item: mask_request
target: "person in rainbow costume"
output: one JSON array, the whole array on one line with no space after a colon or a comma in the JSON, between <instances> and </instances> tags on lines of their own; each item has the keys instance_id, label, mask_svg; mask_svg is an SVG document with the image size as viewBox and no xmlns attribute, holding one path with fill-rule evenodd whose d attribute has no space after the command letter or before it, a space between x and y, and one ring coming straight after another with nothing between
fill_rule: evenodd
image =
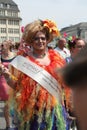
<instances>
[{"instance_id":1,"label":"person in rainbow costume","mask_svg":"<svg viewBox=\"0 0 87 130\"><path fill-rule=\"evenodd\" d=\"M62 105L62 83L60 83L58 76L56 73L55 69L64 66L65 62L59 54L53 50L48 50L47 48L47 44L51 42L54 38L60 35L56 25L53 21L46 19L48 20L37 20L25 26L22 38L24 42L31 46L31 51L27 52L27 54L24 50L20 49L19 48L18 56L11 63L9 67L11 73L5 72L5 76L9 85L13 87L14 89L10 91L9 104L10 112L14 117L14 113L16 110L18 121L18 130L65 130L66 124L63 116Z\"/></svg>"}]
</instances>

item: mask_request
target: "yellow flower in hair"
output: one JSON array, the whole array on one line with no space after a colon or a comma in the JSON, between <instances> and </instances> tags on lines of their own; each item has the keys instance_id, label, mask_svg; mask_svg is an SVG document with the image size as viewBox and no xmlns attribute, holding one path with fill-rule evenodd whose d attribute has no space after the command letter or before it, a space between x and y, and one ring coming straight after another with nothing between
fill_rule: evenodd
<instances>
[{"instance_id":1,"label":"yellow flower in hair","mask_svg":"<svg viewBox=\"0 0 87 130\"><path fill-rule=\"evenodd\" d=\"M59 32L55 22L47 19L48 20L44 20L43 22L43 26L48 28L50 32L51 33L55 36L60 36L60 32Z\"/></svg>"}]
</instances>

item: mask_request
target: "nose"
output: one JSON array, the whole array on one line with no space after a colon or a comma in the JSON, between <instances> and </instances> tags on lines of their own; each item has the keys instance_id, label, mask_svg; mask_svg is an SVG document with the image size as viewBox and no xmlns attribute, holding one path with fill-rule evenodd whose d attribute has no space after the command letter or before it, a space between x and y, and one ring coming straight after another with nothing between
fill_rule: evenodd
<instances>
[{"instance_id":1,"label":"nose","mask_svg":"<svg viewBox=\"0 0 87 130\"><path fill-rule=\"evenodd\" d=\"M42 42L43 41L42 38L39 38L39 42Z\"/></svg>"}]
</instances>

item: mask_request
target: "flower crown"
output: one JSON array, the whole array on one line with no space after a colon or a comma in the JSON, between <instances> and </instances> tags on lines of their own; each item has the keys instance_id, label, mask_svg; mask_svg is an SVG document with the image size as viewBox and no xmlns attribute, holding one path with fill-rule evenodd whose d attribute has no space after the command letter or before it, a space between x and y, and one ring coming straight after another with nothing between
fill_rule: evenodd
<instances>
[{"instance_id":1,"label":"flower crown","mask_svg":"<svg viewBox=\"0 0 87 130\"><path fill-rule=\"evenodd\" d=\"M51 20L46 19L46 20L43 21L43 26L48 28L50 33L54 34L52 35L56 37L59 36L60 36L60 32L59 32L55 22Z\"/></svg>"}]
</instances>

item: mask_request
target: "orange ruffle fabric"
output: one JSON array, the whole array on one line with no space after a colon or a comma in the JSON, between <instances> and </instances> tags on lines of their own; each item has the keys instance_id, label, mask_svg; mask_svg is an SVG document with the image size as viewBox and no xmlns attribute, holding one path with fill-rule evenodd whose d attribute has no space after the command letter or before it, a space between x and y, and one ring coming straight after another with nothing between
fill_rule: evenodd
<instances>
[{"instance_id":1,"label":"orange ruffle fabric","mask_svg":"<svg viewBox=\"0 0 87 130\"><path fill-rule=\"evenodd\" d=\"M18 79L16 87L13 96L14 94L13 98L15 101L15 106L17 111L18 109L18 112L22 113L24 121L30 120L34 114L35 113L37 113L38 116L42 111L43 113L43 108L46 108L46 110L50 110L57 105L57 99L53 96L45 89L35 81L26 75L20 72L18 76ZM39 63L40 62L34 61L36 60L32 57L29 56L25 57L30 59L28 60L30 60L43 68L51 74L54 78L58 80L58 82L60 82L58 78L58 76L55 72L55 68L59 68L63 67L65 63L64 59L62 59L62 57L53 50L49 50L48 55L49 53L49 57L51 61L49 65L48 66L44 66ZM61 85L62 87L62 84Z\"/></svg>"}]
</instances>

